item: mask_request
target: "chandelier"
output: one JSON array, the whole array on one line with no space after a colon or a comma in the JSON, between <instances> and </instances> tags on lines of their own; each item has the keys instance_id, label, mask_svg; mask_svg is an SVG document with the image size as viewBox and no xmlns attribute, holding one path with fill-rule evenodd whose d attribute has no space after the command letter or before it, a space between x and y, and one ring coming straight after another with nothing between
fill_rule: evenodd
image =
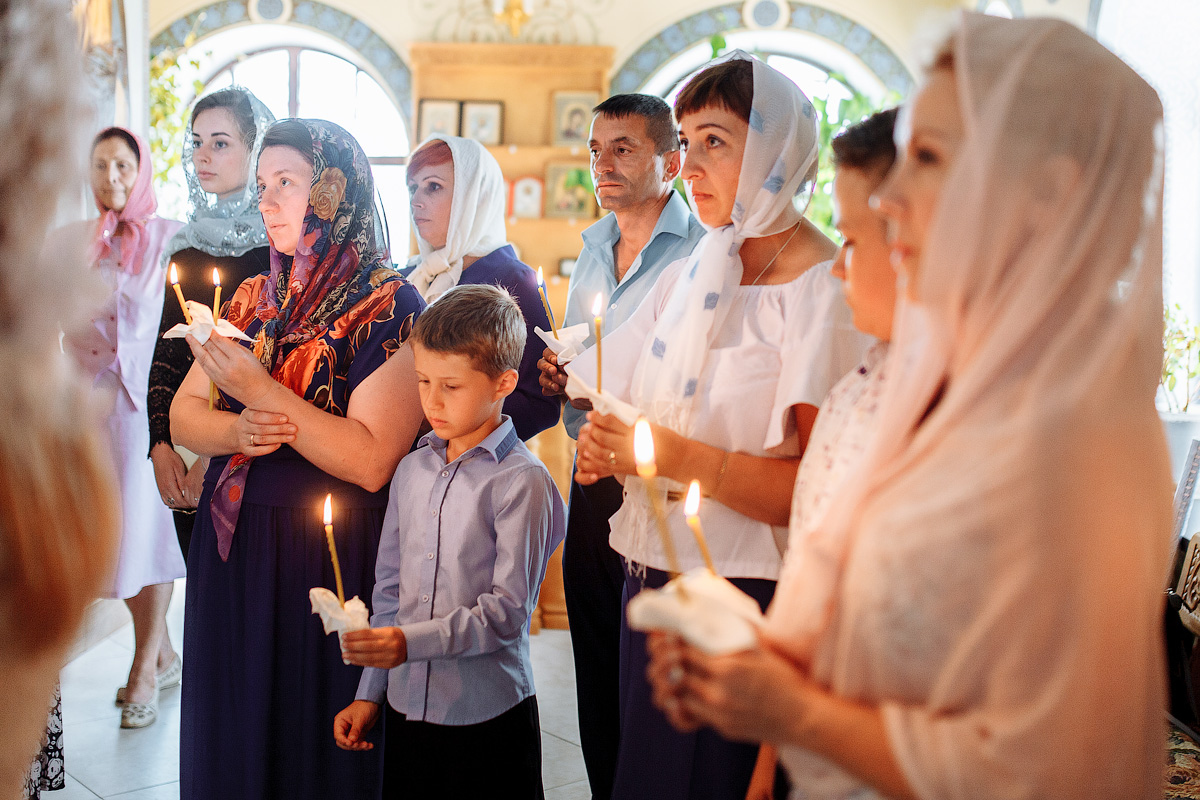
<instances>
[{"instance_id":1,"label":"chandelier","mask_svg":"<svg viewBox=\"0 0 1200 800\"><path fill-rule=\"evenodd\" d=\"M521 28L531 17L533 0L489 0L495 21L499 24L504 24L508 27L513 39L518 39Z\"/></svg>"}]
</instances>

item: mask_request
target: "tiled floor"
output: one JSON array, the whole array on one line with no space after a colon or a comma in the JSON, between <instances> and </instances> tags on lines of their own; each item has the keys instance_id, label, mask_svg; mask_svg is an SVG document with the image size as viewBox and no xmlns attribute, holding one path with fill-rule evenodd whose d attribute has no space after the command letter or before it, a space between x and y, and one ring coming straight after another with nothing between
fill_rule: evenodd
<instances>
[{"instance_id":1,"label":"tiled floor","mask_svg":"<svg viewBox=\"0 0 1200 800\"><path fill-rule=\"evenodd\" d=\"M160 699L160 720L144 730L120 730L119 711L113 704L113 694L127 676L133 645L132 626L127 625L71 662L62 673L62 684L67 781L66 790L44 794L45 800L178 800L178 746L180 719L179 689L165 690ZM547 800L580 800L590 797L579 744L572 654L568 632L549 629L530 639L541 721L543 742L543 774ZM182 650L183 584L179 581L167 620L175 646Z\"/></svg>"}]
</instances>

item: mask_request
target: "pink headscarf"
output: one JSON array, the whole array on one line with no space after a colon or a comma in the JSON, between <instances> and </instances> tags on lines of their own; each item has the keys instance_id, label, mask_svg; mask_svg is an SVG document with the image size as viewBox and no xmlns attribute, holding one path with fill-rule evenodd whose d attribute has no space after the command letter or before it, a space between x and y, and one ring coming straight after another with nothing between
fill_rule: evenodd
<instances>
[{"instance_id":1,"label":"pink headscarf","mask_svg":"<svg viewBox=\"0 0 1200 800\"><path fill-rule=\"evenodd\" d=\"M120 269L131 274L139 274L142 268L146 243L145 226L158 207L152 184L153 168L149 149L144 141L134 133L125 128L114 126L102 130L93 141L97 144L114 132L126 133L137 145L138 173L126 204L120 213L104 206L94 193L94 199L101 215L97 225L97 232L89 253L90 262L94 264L111 253L114 238L120 238Z\"/></svg>"},{"instance_id":2,"label":"pink headscarf","mask_svg":"<svg viewBox=\"0 0 1200 800\"><path fill-rule=\"evenodd\" d=\"M922 798L1147 797L1161 790L1163 678L1161 616L1171 532L1171 486L1165 444L1154 401L1161 361L1162 108L1153 88L1094 40L1066 23L1043 19L1005 20L963 13L950 45L966 137L944 185L916 278L915 302L902 304L889 356L889 380L862 465L830 498L824 517L795 530L764 634L811 670L814 678L837 693L881 707L892 752ZM785 747L784 762L804 780L826 768Z\"/></svg>"}]
</instances>

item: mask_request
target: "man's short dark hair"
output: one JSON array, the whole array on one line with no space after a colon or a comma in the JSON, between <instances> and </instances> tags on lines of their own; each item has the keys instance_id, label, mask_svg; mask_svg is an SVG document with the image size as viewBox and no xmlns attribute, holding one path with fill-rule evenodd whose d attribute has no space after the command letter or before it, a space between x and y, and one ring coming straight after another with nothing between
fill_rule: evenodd
<instances>
[{"instance_id":1,"label":"man's short dark hair","mask_svg":"<svg viewBox=\"0 0 1200 800\"><path fill-rule=\"evenodd\" d=\"M892 108L874 114L838 134L832 141L832 160L836 168L848 167L867 172L887 172L894 162L897 154L894 138L894 131L898 108Z\"/></svg>"},{"instance_id":2,"label":"man's short dark hair","mask_svg":"<svg viewBox=\"0 0 1200 800\"><path fill-rule=\"evenodd\" d=\"M518 303L507 290L497 285L458 285L445 293L420 314L412 330L411 340L430 351L462 355L471 359L475 368L496 379L506 370L518 370L523 356L527 333L526 323Z\"/></svg>"},{"instance_id":3,"label":"man's short dark hair","mask_svg":"<svg viewBox=\"0 0 1200 800\"><path fill-rule=\"evenodd\" d=\"M670 107L660 98L649 94L631 93L614 95L594 107L593 112L609 118L619 119L631 116L638 116L644 120L647 134L654 143L657 154L661 155L679 150L679 136Z\"/></svg>"}]
</instances>

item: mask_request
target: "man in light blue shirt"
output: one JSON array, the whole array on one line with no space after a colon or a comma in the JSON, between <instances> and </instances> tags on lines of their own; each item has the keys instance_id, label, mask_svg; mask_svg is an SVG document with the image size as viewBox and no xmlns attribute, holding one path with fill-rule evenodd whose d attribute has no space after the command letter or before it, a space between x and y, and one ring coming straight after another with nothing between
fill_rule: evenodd
<instances>
[{"instance_id":1,"label":"man in light blue shirt","mask_svg":"<svg viewBox=\"0 0 1200 800\"><path fill-rule=\"evenodd\" d=\"M678 135L670 108L659 98L638 93L612 96L596 107L589 142L592 174L598 203L611 212L583 232L583 248L570 279L564 326L591 321L595 296L602 297L605 330L612 331L628 319L653 287L666 266L689 255L705 231L673 186L681 168ZM621 485L612 477L585 488L572 482L563 559L564 585L575 660L581 743L593 798L609 800L615 768L619 729L618 687L620 607L624 576L621 558L608 546L608 520L622 505ZM541 363L543 392L561 395L565 379L551 350L546 350ZM567 402L562 419L570 436L575 439L587 413ZM605 358L636 358L638 354L606 352Z\"/></svg>"}]
</instances>

